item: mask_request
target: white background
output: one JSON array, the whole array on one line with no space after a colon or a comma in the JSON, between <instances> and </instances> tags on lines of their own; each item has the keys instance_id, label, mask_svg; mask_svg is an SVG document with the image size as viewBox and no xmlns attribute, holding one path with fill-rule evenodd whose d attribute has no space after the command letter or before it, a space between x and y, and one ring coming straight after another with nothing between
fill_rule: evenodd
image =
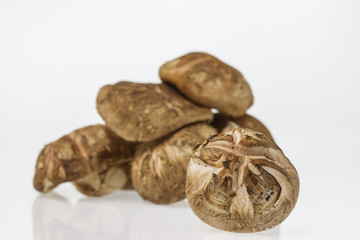
<instances>
[{"instance_id":1,"label":"white background","mask_svg":"<svg viewBox=\"0 0 360 240\"><path fill-rule=\"evenodd\" d=\"M161 1L157 0L137 1L23 0L0 0L0 218L0 239L225 239L358 239L360 190L359 158L360 110L360 1L338 1L320 0L274 1L256 0L249 1L231 0ZM87 198L76 192L70 183L56 189L54 194L40 195L31 187L37 155L44 145L79 127L102 122L96 111L95 102L98 89L103 85L121 80L144 82L159 82L158 69L162 63L191 51L207 51L242 71L253 89L255 103L248 112L260 119L269 127L277 142L296 167L300 175L301 185L299 200L292 214L279 226L270 231L257 234L232 234L211 228L197 219L185 201L166 206L158 206L144 201L134 192L119 192L103 198Z\"/></svg>"}]
</instances>

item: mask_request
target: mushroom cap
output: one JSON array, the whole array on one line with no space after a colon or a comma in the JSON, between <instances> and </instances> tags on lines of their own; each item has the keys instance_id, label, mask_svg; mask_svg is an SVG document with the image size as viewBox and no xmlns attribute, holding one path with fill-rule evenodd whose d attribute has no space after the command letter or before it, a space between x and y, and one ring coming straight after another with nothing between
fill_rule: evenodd
<instances>
[{"instance_id":1,"label":"mushroom cap","mask_svg":"<svg viewBox=\"0 0 360 240\"><path fill-rule=\"evenodd\" d=\"M72 182L77 189L79 191L84 194L88 196L101 196L109 194L117 190L122 189L127 189L132 188L131 180L130 175L130 165L127 161L127 163L123 163L115 165L110 167L104 171L99 173L94 173L87 176L76 181Z\"/></svg>"},{"instance_id":2,"label":"mushroom cap","mask_svg":"<svg viewBox=\"0 0 360 240\"><path fill-rule=\"evenodd\" d=\"M145 84L126 82L120 82L114 85L108 85L101 88L97 98L97 107L98 111L108 126L121 137L129 141L152 141L168 134L188 124L201 121L212 121L213 115L210 109L198 106L184 98L173 88L165 84Z\"/></svg>"},{"instance_id":3,"label":"mushroom cap","mask_svg":"<svg viewBox=\"0 0 360 240\"><path fill-rule=\"evenodd\" d=\"M36 169L34 179L34 188L39 191L45 193L51 190L63 182L75 181L95 173L103 172L110 166L118 163L127 162L129 157L132 156L134 149L134 144L127 142L119 137L107 127L99 124L85 127L74 131L56 141L46 145L40 153L36 165Z\"/></svg>"},{"instance_id":4,"label":"mushroom cap","mask_svg":"<svg viewBox=\"0 0 360 240\"><path fill-rule=\"evenodd\" d=\"M218 131L219 132L224 133L233 129L238 128L248 128L262 133L272 140L273 140L273 138L270 132L264 124L254 117L248 114L246 114L240 118L236 118L226 115L222 113L215 113L214 116L213 122L211 123Z\"/></svg>"},{"instance_id":5,"label":"mushroom cap","mask_svg":"<svg viewBox=\"0 0 360 240\"><path fill-rule=\"evenodd\" d=\"M166 63L162 65L159 71L160 78L164 82L170 83L176 86L179 91L192 101L204 106L217 109L222 112L235 117L240 117L245 114L246 110L253 104L253 97L251 89L249 85L243 76L239 71L207 53L193 52Z\"/></svg>"},{"instance_id":6,"label":"mushroom cap","mask_svg":"<svg viewBox=\"0 0 360 240\"><path fill-rule=\"evenodd\" d=\"M188 166L186 184L186 193L189 204L196 215L204 222L216 228L234 232L255 232L268 229L282 222L290 213L294 207L299 193L299 178L296 170L277 145L263 134L252 130L239 128L224 134L217 135L198 146L193 153Z\"/></svg>"},{"instance_id":7,"label":"mushroom cap","mask_svg":"<svg viewBox=\"0 0 360 240\"><path fill-rule=\"evenodd\" d=\"M155 141L141 144L137 148L132 164L131 172L132 182L135 190L145 199L158 204L166 204L178 201L185 198L185 184L187 168L191 153L194 147L203 141L212 134L216 134L216 130L208 124L204 123L197 123L183 128L171 135Z\"/></svg>"}]
</instances>

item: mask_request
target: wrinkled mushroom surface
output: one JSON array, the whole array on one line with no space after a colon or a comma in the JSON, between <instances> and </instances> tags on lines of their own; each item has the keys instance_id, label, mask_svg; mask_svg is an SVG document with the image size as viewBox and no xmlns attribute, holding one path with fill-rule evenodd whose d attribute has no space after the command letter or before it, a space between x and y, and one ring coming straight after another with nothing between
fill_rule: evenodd
<instances>
[{"instance_id":1,"label":"wrinkled mushroom surface","mask_svg":"<svg viewBox=\"0 0 360 240\"><path fill-rule=\"evenodd\" d=\"M161 80L174 85L189 99L204 106L217 109L222 112L235 117L239 117L245 114L246 110L253 104L253 97L251 89L249 85L243 76L239 71L207 53L193 52L168 62L161 66L159 73Z\"/></svg>"},{"instance_id":2,"label":"wrinkled mushroom surface","mask_svg":"<svg viewBox=\"0 0 360 240\"><path fill-rule=\"evenodd\" d=\"M185 181L187 168L191 153L194 147L202 142L211 135L216 134L216 129L205 123L198 123L183 128L171 135L155 141L141 144L136 151L132 164L131 174L133 186L143 198L152 202L160 204L166 204L178 201L185 198Z\"/></svg>"},{"instance_id":3,"label":"wrinkled mushroom surface","mask_svg":"<svg viewBox=\"0 0 360 240\"><path fill-rule=\"evenodd\" d=\"M189 204L196 215L203 221L213 227L232 232L252 232L261 231L272 227L282 222L290 213L294 207L298 197L299 189L299 179L295 168L276 144L261 133L250 130L240 128L227 133L217 135L203 143L194 150L188 167L186 183L186 193Z\"/></svg>"},{"instance_id":4,"label":"wrinkled mushroom surface","mask_svg":"<svg viewBox=\"0 0 360 240\"><path fill-rule=\"evenodd\" d=\"M248 114L246 114L243 116L239 118L230 117L230 116L220 113L216 113L215 115L214 113L214 118L212 124L218 131L224 133L228 131L232 130L236 128L248 128L262 133L272 140L273 140L272 136L270 132L266 127L264 124L254 117Z\"/></svg>"},{"instance_id":5,"label":"wrinkled mushroom surface","mask_svg":"<svg viewBox=\"0 0 360 240\"><path fill-rule=\"evenodd\" d=\"M123 164L118 164L110 167L104 171L99 173L94 173L87 176L76 181L72 182L77 189L79 191L84 194L88 196L101 196L109 194L117 190L122 189L131 189L132 187L130 175L130 163L121 163Z\"/></svg>"},{"instance_id":6,"label":"wrinkled mushroom surface","mask_svg":"<svg viewBox=\"0 0 360 240\"><path fill-rule=\"evenodd\" d=\"M92 125L76 130L69 134L64 136L58 140L45 146L38 157L36 165L36 170L34 178L34 188L39 191L45 193L51 190L61 183L65 182L78 180L92 174L105 171L108 167L117 163L127 162L129 157L132 156L134 149L133 143L127 142L119 137L107 127L102 125Z\"/></svg>"},{"instance_id":7,"label":"wrinkled mushroom surface","mask_svg":"<svg viewBox=\"0 0 360 240\"><path fill-rule=\"evenodd\" d=\"M114 85L108 85L101 88L97 98L97 107L98 111L108 126L121 137L129 141L149 141L157 139L170 133L188 124L201 121L208 121L212 120L213 116L212 112L208 109L194 104L183 97L175 90L171 87L165 84L145 84L126 82L120 82Z\"/></svg>"}]
</instances>

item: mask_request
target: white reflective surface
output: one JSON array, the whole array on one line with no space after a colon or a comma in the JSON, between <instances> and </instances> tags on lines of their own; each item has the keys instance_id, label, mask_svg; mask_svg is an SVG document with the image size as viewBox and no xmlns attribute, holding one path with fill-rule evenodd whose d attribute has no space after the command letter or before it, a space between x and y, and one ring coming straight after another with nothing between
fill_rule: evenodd
<instances>
[{"instance_id":1,"label":"white reflective surface","mask_svg":"<svg viewBox=\"0 0 360 240\"><path fill-rule=\"evenodd\" d=\"M98 198L83 198L74 204L70 203L67 199L55 193L51 193L46 195L41 195L33 202L33 225L34 239L39 240L55 239L58 240L86 239L91 240L107 239L112 240L124 239L135 240L148 240L171 239L175 240L192 239L207 240L224 239L269 240L278 240L280 235L280 226L267 231L251 234L240 234L223 232L212 228L200 222L193 214L188 206L186 201L182 201L174 204L161 206L145 202L133 191L120 191L109 196Z\"/></svg>"},{"instance_id":2,"label":"white reflective surface","mask_svg":"<svg viewBox=\"0 0 360 240\"><path fill-rule=\"evenodd\" d=\"M359 152L360 120L360 0L255 0L251 1L229 0L128 0L0 0L0 240L115 239L153 239L160 240L183 239L217 239L344 240L359 239L360 193L360 156ZM278 144L297 169L300 177L300 195L294 211L280 226L269 231L252 234L233 234L212 228L201 222L192 212L185 201L166 206L155 205L142 200L135 192L120 192L101 198L88 198L78 193L71 184L64 184L55 189L55 194L41 195L33 189L32 182L37 156L44 145L79 127L103 122L96 110L96 95L101 86L121 80L159 83L158 69L164 62L191 51L203 51L211 53L240 70L248 81L254 93L254 104L248 112L260 119L270 130Z\"/></svg>"}]
</instances>

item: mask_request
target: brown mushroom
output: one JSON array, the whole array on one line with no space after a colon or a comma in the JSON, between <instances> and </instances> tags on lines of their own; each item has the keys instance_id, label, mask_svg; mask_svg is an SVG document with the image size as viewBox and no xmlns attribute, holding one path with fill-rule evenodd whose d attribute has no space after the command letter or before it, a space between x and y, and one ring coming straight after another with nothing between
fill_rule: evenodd
<instances>
[{"instance_id":1,"label":"brown mushroom","mask_svg":"<svg viewBox=\"0 0 360 240\"><path fill-rule=\"evenodd\" d=\"M89 176L80 179L76 181L72 182L77 189L79 191L84 194L88 196L101 196L109 194L117 190L122 189L131 189L132 187L130 175L130 164L127 162L112 166L107 169L103 172L90 174Z\"/></svg>"},{"instance_id":2,"label":"brown mushroom","mask_svg":"<svg viewBox=\"0 0 360 240\"><path fill-rule=\"evenodd\" d=\"M253 95L250 87L241 73L234 68L224 63L215 57L205 53L194 52L183 56L162 65L159 71L159 74L162 81L175 85L179 91L192 101L204 106L217 109L221 112L236 117L240 117L245 114L246 110L253 104Z\"/></svg>"},{"instance_id":3,"label":"brown mushroom","mask_svg":"<svg viewBox=\"0 0 360 240\"><path fill-rule=\"evenodd\" d=\"M188 124L201 121L209 121L213 119L213 114L209 109L197 106L184 98L171 87L165 84L145 84L126 82L120 82L116 84L104 86L99 92L97 99L97 105L98 111L108 126L121 137L129 141L149 141L157 139L170 133Z\"/></svg>"},{"instance_id":4,"label":"brown mushroom","mask_svg":"<svg viewBox=\"0 0 360 240\"><path fill-rule=\"evenodd\" d=\"M205 123L198 123L183 128L171 135L155 141L141 144L136 151L132 164L131 175L134 188L145 199L158 204L166 204L178 201L185 198L185 181L187 168L191 152L195 146L203 141L212 134L216 134L216 129Z\"/></svg>"},{"instance_id":5,"label":"brown mushroom","mask_svg":"<svg viewBox=\"0 0 360 240\"><path fill-rule=\"evenodd\" d=\"M240 128L224 134L220 134L206 141L194 150L188 167L186 183L186 193L189 204L193 211L202 221L216 228L234 232L252 232L261 231L272 227L282 222L290 213L294 207L298 197L299 189L299 178L296 170L277 145L262 133Z\"/></svg>"},{"instance_id":6,"label":"brown mushroom","mask_svg":"<svg viewBox=\"0 0 360 240\"><path fill-rule=\"evenodd\" d=\"M36 165L36 170L34 178L34 188L39 191L45 193L51 190L61 183L75 181L95 173L103 172L111 166L118 163L129 162L128 158L132 156L134 149L134 144L127 142L119 137L107 127L99 124L85 127L74 131L69 134L64 136L58 140L45 146L38 157Z\"/></svg>"},{"instance_id":7,"label":"brown mushroom","mask_svg":"<svg viewBox=\"0 0 360 240\"><path fill-rule=\"evenodd\" d=\"M214 119L212 123L212 127L213 126L220 132L224 133L228 131L232 130L236 128L248 128L262 133L272 140L273 140L272 136L269 130L266 128L264 124L254 117L248 114L246 114L243 116L239 118L235 118L221 113L218 113L214 114Z\"/></svg>"}]
</instances>

